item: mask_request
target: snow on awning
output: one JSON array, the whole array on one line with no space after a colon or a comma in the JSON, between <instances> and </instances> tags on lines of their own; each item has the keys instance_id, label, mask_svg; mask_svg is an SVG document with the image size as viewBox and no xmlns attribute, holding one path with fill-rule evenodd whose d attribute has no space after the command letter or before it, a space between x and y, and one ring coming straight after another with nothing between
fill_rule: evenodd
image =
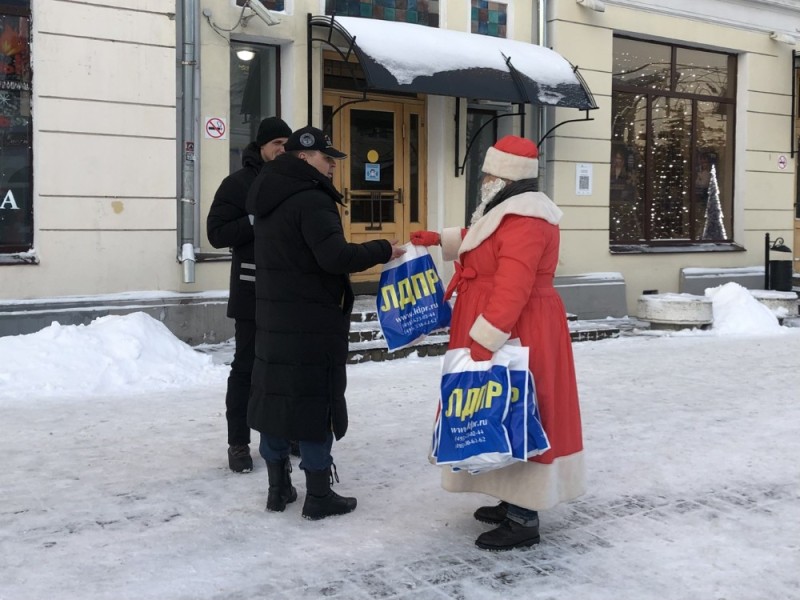
<instances>
[{"instance_id":1,"label":"snow on awning","mask_svg":"<svg viewBox=\"0 0 800 600\"><path fill-rule=\"evenodd\" d=\"M352 17L311 16L311 27L325 27L342 38L343 44L332 36L331 42L351 47L358 59L370 89L411 93L421 93L477 99L589 109L597 107L592 95L576 68L555 51L536 45L507 39L405 23Z\"/></svg>"}]
</instances>

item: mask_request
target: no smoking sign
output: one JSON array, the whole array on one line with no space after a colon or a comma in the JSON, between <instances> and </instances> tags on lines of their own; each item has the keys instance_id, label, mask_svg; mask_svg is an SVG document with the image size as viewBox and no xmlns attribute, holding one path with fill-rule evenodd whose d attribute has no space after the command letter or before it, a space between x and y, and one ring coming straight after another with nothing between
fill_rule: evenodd
<instances>
[{"instance_id":1,"label":"no smoking sign","mask_svg":"<svg viewBox=\"0 0 800 600\"><path fill-rule=\"evenodd\" d=\"M209 117L205 119L205 137L209 139L227 139L227 125L225 119L218 117Z\"/></svg>"}]
</instances>

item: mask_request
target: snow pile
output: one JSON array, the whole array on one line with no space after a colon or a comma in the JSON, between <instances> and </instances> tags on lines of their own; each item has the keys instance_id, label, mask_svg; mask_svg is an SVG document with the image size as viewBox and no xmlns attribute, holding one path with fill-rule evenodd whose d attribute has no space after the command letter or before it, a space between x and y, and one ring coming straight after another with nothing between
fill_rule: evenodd
<instances>
[{"instance_id":1,"label":"snow pile","mask_svg":"<svg viewBox=\"0 0 800 600\"><path fill-rule=\"evenodd\" d=\"M785 330L781 327L775 314L767 307L754 298L751 292L736 282L730 282L721 286L705 289L705 296L711 298L713 310L713 332L720 334L755 334L780 333Z\"/></svg>"},{"instance_id":2,"label":"snow pile","mask_svg":"<svg viewBox=\"0 0 800 600\"><path fill-rule=\"evenodd\" d=\"M223 386L230 367L215 363L209 354L199 352L179 340L159 321L141 311L123 316L100 317L88 325L63 326L56 323L34 334L0 337L0 399L24 400L34 395L38 397L111 396L169 391L184 387ZM774 313L754 298L750 291L735 283L728 283L720 287L707 289L704 294L712 300L714 322L711 331L685 330L670 335L684 336L781 334L790 330L780 326Z\"/></svg>"},{"instance_id":3,"label":"snow pile","mask_svg":"<svg viewBox=\"0 0 800 600\"><path fill-rule=\"evenodd\" d=\"M32 394L75 395L155 391L190 385L217 384L226 377L227 367L213 364L211 357L197 352L174 336L163 323L141 312L120 316L109 316L98 318L88 325L62 326L56 322L34 334L0 337L0 398L24 398Z\"/></svg>"}]
</instances>

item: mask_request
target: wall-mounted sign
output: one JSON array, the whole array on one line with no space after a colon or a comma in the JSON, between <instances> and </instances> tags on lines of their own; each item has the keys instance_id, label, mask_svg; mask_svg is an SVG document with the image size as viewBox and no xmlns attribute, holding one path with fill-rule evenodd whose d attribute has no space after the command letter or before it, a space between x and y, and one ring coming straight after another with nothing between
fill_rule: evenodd
<instances>
[{"instance_id":1,"label":"wall-mounted sign","mask_svg":"<svg viewBox=\"0 0 800 600\"><path fill-rule=\"evenodd\" d=\"M592 164L588 163L576 163L576 195L592 195Z\"/></svg>"},{"instance_id":2,"label":"wall-mounted sign","mask_svg":"<svg viewBox=\"0 0 800 600\"><path fill-rule=\"evenodd\" d=\"M225 119L218 117L207 117L205 120L205 137L209 139L218 139L220 140L227 139L227 124Z\"/></svg>"},{"instance_id":3,"label":"wall-mounted sign","mask_svg":"<svg viewBox=\"0 0 800 600\"><path fill-rule=\"evenodd\" d=\"M365 181L376 182L380 182L380 169L381 165L377 163L365 163Z\"/></svg>"}]
</instances>

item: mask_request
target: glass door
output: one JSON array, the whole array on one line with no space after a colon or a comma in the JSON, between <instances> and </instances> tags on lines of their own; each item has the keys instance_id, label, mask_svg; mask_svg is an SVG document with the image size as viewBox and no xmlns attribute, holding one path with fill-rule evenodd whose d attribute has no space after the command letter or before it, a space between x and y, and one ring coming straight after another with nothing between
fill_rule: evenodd
<instances>
[{"instance_id":1,"label":"glass door","mask_svg":"<svg viewBox=\"0 0 800 600\"><path fill-rule=\"evenodd\" d=\"M400 134L402 126L402 106L386 102L365 102L344 107L344 144L347 149L348 157L343 169L344 181L344 193L350 233L368 239L380 238L398 239L402 232L403 178L404 174L402 138Z\"/></svg>"},{"instance_id":2,"label":"glass door","mask_svg":"<svg viewBox=\"0 0 800 600\"><path fill-rule=\"evenodd\" d=\"M334 183L344 196L343 222L347 238L356 243L377 239L408 241L411 230L421 228L425 212L423 198L425 187L424 167L425 155L423 128L423 116L424 102L404 100L358 100L343 94L328 93L324 97L323 117L334 145L349 155L337 167ZM351 276L354 282L378 281L381 268L376 268Z\"/></svg>"}]
</instances>

